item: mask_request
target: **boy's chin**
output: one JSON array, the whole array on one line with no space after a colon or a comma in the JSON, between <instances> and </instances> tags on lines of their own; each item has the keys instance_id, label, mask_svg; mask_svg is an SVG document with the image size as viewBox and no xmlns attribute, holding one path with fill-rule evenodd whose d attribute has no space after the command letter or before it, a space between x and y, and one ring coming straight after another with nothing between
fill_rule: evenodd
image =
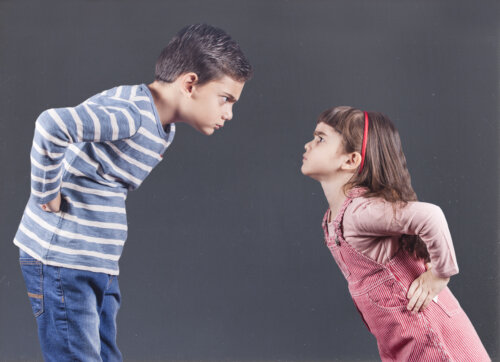
<instances>
[{"instance_id":1,"label":"boy's chin","mask_svg":"<svg viewBox=\"0 0 500 362\"><path fill-rule=\"evenodd\" d=\"M214 128L204 128L200 130L201 133L205 135L209 136L214 134L215 130Z\"/></svg>"},{"instance_id":2,"label":"boy's chin","mask_svg":"<svg viewBox=\"0 0 500 362\"><path fill-rule=\"evenodd\" d=\"M215 130L214 128L208 127L199 127L193 126L194 129L200 133L204 135L210 136L210 135L214 134Z\"/></svg>"}]
</instances>

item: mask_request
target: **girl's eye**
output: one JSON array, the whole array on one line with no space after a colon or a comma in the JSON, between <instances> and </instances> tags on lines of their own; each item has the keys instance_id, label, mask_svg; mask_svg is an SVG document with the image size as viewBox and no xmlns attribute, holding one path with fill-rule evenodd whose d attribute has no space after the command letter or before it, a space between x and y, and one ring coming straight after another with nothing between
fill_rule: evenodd
<instances>
[{"instance_id":1,"label":"girl's eye","mask_svg":"<svg viewBox=\"0 0 500 362\"><path fill-rule=\"evenodd\" d=\"M322 137L318 136L318 138L317 142L319 143L324 141L324 139Z\"/></svg>"},{"instance_id":2,"label":"girl's eye","mask_svg":"<svg viewBox=\"0 0 500 362\"><path fill-rule=\"evenodd\" d=\"M225 104L228 100L228 97L226 96L222 96L222 99Z\"/></svg>"}]
</instances>

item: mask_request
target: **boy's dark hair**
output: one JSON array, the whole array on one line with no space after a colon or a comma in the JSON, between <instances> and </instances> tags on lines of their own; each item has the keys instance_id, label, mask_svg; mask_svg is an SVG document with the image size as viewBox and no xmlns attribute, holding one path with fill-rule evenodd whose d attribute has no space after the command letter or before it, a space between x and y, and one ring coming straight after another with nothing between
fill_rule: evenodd
<instances>
[{"instance_id":1,"label":"boy's dark hair","mask_svg":"<svg viewBox=\"0 0 500 362\"><path fill-rule=\"evenodd\" d=\"M237 81L245 82L251 78L253 71L251 66L238 45L224 30L205 24L195 24L184 27L169 43L162 51L156 63L155 74L155 79L164 82L172 82L184 73L193 72L197 74L199 85L226 75Z\"/></svg>"}]
</instances>

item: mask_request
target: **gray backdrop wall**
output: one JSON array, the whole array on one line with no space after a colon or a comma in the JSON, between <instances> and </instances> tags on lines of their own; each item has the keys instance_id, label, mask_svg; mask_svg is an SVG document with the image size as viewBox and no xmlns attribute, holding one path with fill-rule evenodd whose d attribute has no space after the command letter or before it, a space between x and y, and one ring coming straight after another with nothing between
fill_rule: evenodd
<instances>
[{"instance_id":1,"label":"gray backdrop wall","mask_svg":"<svg viewBox=\"0 0 500 362\"><path fill-rule=\"evenodd\" d=\"M450 225L461 272L449 283L494 359L498 357L499 133L498 113L499 19L497 2L453 1L269 1L190 0L180 1L0 1L0 165L0 361L41 359L36 330L12 241L29 193L29 154L36 117L44 108L75 105L97 92L121 84L152 82L154 61L162 48L183 25L203 21L226 29L241 45L255 67L255 78L246 85L232 121L213 137L206 137L181 124L164 161L128 200L129 236L121 263L122 308L119 315L119 344L127 361L198 360L270 360L274 361L377 360L376 343L364 326L347 293L346 284L322 240L321 219L327 206L319 184L300 175L302 145L310 139L318 113L334 105L351 105L388 114L400 130L415 190L421 200L438 204L444 211Z\"/></svg>"}]
</instances>

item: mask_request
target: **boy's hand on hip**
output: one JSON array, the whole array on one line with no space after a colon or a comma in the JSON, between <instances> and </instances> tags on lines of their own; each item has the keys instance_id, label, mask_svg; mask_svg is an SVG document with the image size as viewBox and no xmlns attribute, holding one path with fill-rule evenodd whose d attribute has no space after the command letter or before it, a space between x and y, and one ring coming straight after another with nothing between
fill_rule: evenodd
<instances>
[{"instance_id":1,"label":"boy's hand on hip","mask_svg":"<svg viewBox=\"0 0 500 362\"><path fill-rule=\"evenodd\" d=\"M443 278L436 276L432 273L432 267L430 263L426 264L427 271L422 274L417 278L412 283L407 294L408 301L407 309L413 313L416 313L425 309L429 305L433 298L441 292L447 285L450 279L449 277Z\"/></svg>"},{"instance_id":2,"label":"boy's hand on hip","mask_svg":"<svg viewBox=\"0 0 500 362\"><path fill-rule=\"evenodd\" d=\"M61 194L62 193L58 192L56 198L55 198L47 203L46 204L42 204L41 207L44 211L49 212L58 212L60 211L61 199Z\"/></svg>"}]
</instances>

